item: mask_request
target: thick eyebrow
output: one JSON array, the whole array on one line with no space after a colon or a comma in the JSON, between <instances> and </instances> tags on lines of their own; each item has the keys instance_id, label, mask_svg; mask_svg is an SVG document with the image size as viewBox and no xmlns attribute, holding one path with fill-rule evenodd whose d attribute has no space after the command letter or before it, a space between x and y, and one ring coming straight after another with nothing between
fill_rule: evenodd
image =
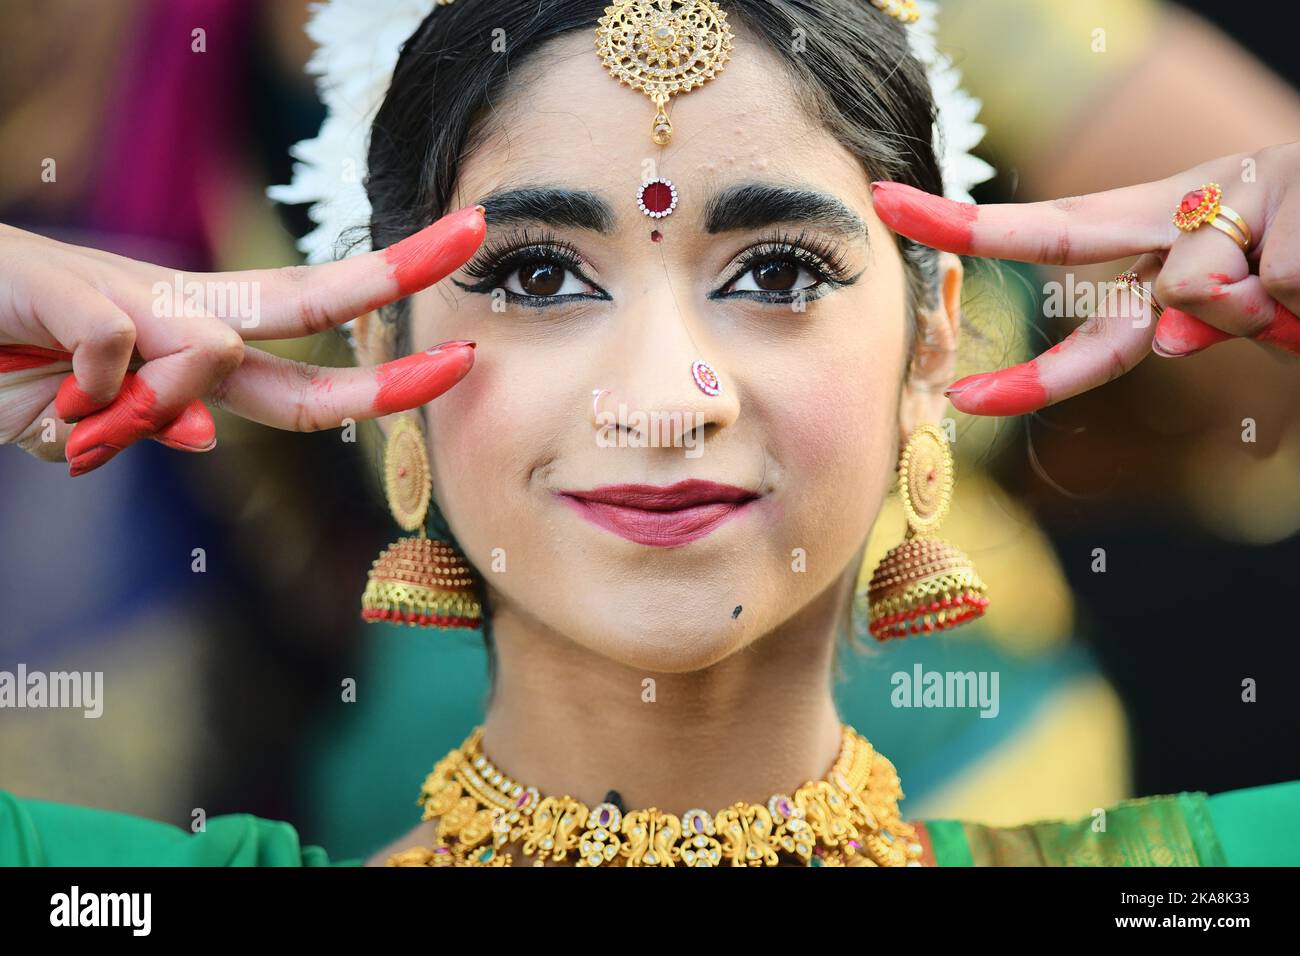
<instances>
[{"instance_id":1,"label":"thick eyebrow","mask_svg":"<svg viewBox=\"0 0 1300 956\"><path fill-rule=\"evenodd\" d=\"M865 223L844 203L832 195L802 188L758 182L734 184L710 198L705 209L705 229L710 234L742 230L753 230L780 223L802 224L829 229L849 240L867 239Z\"/></svg>"},{"instance_id":2,"label":"thick eyebrow","mask_svg":"<svg viewBox=\"0 0 1300 956\"><path fill-rule=\"evenodd\" d=\"M780 223L804 224L828 229L850 240L867 237L866 225L847 205L832 195L808 189L760 182L748 182L730 186L710 198L704 209L705 231L710 234L757 229ZM616 217L610 204L595 192L556 186L531 186L498 191L477 201L487 209L485 219L489 225L536 224L583 229L607 235L613 232Z\"/></svg>"},{"instance_id":3,"label":"thick eyebrow","mask_svg":"<svg viewBox=\"0 0 1300 956\"><path fill-rule=\"evenodd\" d=\"M609 204L596 193L562 187L538 186L503 190L478 200L486 209L485 219L488 225L523 224L543 224L560 228L564 227L589 230L608 235L614 231L615 215Z\"/></svg>"}]
</instances>

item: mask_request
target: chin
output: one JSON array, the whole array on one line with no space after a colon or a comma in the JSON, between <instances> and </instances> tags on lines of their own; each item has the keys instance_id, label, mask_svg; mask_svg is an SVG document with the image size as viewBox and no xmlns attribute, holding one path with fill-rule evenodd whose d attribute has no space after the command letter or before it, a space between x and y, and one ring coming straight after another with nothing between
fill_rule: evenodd
<instances>
[{"instance_id":1,"label":"chin","mask_svg":"<svg viewBox=\"0 0 1300 956\"><path fill-rule=\"evenodd\" d=\"M761 633L759 609L746 609L739 618L733 619L734 598L731 594L703 595L697 590L684 600L670 593L649 607L644 594L628 597L617 592L585 591L583 606L572 610L582 617L565 630L571 639L588 650L628 668L657 673L683 674L706 669L746 646ZM609 614L592 613L598 607L609 608Z\"/></svg>"},{"instance_id":2,"label":"chin","mask_svg":"<svg viewBox=\"0 0 1300 956\"><path fill-rule=\"evenodd\" d=\"M651 606L645 593L635 597L617 593L589 591L582 594L581 605L561 609L553 627L578 646L629 669L664 674L687 674L718 663L753 639L753 622L734 621L719 596L717 613L693 610L693 604L708 604L698 593L684 602L669 596Z\"/></svg>"},{"instance_id":3,"label":"chin","mask_svg":"<svg viewBox=\"0 0 1300 956\"><path fill-rule=\"evenodd\" d=\"M704 670L729 657L748 642L748 636L729 629L703 632L682 627L679 621L672 627L661 626L641 632L632 629L614 634L607 633L600 636L600 645L591 649L629 668L664 674L685 674Z\"/></svg>"}]
</instances>

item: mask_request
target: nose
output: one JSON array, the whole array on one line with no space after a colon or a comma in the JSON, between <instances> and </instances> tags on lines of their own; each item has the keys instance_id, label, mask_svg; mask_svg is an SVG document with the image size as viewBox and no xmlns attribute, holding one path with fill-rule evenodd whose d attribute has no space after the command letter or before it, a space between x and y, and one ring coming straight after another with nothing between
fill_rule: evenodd
<instances>
[{"instance_id":1,"label":"nose","mask_svg":"<svg viewBox=\"0 0 1300 956\"><path fill-rule=\"evenodd\" d=\"M631 309L612 329L611 341L605 352L607 358L594 373L592 416L594 426L625 428L636 434L644 445L680 447L690 438L699 443L735 422L740 410L737 383L729 376L723 354L710 350L707 324L681 312L671 305L650 307L648 300L645 308Z\"/></svg>"}]
</instances>

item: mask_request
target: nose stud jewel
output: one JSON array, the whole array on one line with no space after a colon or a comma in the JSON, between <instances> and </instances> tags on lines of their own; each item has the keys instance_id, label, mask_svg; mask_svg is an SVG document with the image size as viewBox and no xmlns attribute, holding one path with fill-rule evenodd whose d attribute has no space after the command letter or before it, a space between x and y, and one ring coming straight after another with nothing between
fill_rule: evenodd
<instances>
[{"instance_id":1,"label":"nose stud jewel","mask_svg":"<svg viewBox=\"0 0 1300 956\"><path fill-rule=\"evenodd\" d=\"M721 392L720 382L716 373L708 364L701 360L696 360L693 364L691 370L695 383L705 393L711 396L718 396Z\"/></svg>"}]
</instances>

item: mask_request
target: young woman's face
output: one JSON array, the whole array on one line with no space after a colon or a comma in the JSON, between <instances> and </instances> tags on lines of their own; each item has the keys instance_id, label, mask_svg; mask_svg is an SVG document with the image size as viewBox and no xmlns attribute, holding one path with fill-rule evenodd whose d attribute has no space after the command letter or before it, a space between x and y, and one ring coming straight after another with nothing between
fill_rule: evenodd
<instances>
[{"instance_id":1,"label":"young woman's face","mask_svg":"<svg viewBox=\"0 0 1300 956\"><path fill-rule=\"evenodd\" d=\"M906 336L904 268L892 237L872 212L868 177L850 153L800 111L778 59L756 41L744 42L719 78L673 101L674 140L666 149L651 143L652 103L605 73L585 33L557 40L520 75L485 144L461 165L453 207L483 202L489 210L487 240L469 267L415 299L413 345L420 350L453 338L477 341L476 364L466 379L426 409L436 496L466 554L487 580L493 602L626 666L678 673L707 667L789 620L855 570L857 557L894 475ZM638 188L655 176L675 183L679 207L666 218L650 219L638 209ZM686 497L657 497L619 486L672 486L690 479L726 487L685 486ZM709 364L721 382L721 394L705 394L691 373L697 359ZM525 187L554 194L532 205L509 196Z\"/></svg>"}]
</instances>

